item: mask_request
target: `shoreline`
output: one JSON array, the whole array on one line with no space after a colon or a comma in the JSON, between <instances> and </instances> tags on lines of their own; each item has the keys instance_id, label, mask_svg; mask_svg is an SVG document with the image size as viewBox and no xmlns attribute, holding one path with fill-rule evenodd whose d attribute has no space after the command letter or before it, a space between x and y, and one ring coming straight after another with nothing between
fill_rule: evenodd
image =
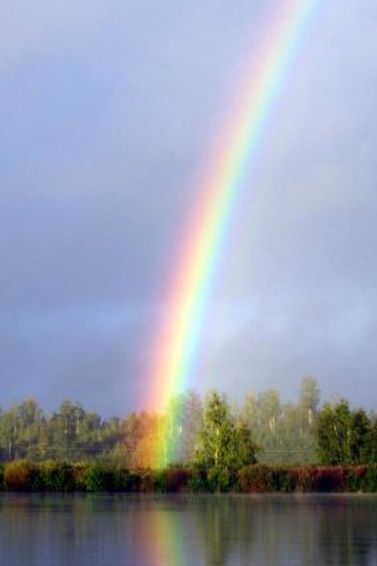
<instances>
[{"instance_id":1,"label":"shoreline","mask_svg":"<svg viewBox=\"0 0 377 566\"><path fill-rule=\"evenodd\" d=\"M329 494L377 493L377 464L361 465L328 466L320 465L290 466L270 466L256 463L237 470L230 470L223 468L202 469L192 466L177 466L159 470L145 469L134 470L104 462L83 462L71 463L60 461L48 461L36 463L25 460L16 460L0 466L0 493L87 493L176 494L223 493L246 494Z\"/></svg>"}]
</instances>

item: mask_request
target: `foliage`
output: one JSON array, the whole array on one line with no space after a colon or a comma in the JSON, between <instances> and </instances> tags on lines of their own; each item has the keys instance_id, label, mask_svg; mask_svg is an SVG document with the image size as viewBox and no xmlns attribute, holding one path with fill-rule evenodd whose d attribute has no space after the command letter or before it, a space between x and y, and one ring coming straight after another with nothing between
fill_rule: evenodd
<instances>
[{"instance_id":1,"label":"foliage","mask_svg":"<svg viewBox=\"0 0 377 566\"><path fill-rule=\"evenodd\" d=\"M369 418L369 429L366 433L364 439L362 450L360 452L360 461L367 463L373 464L377 464L377 419L375 416Z\"/></svg>"},{"instance_id":2,"label":"foliage","mask_svg":"<svg viewBox=\"0 0 377 566\"><path fill-rule=\"evenodd\" d=\"M255 454L256 448L251 438L250 432L245 424L235 425L230 415L229 408L225 400L221 398L216 392L212 392L208 397L204 410L203 419L203 428L200 434L200 443L196 455L196 460L197 464L211 471L211 477L218 477L222 484L225 477L245 465L256 462Z\"/></svg>"},{"instance_id":3,"label":"foliage","mask_svg":"<svg viewBox=\"0 0 377 566\"><path fill-rule=\"evenodd\" d=\"M295 486L292 474L290 473L290 469L286 467L281 466L270 468L269 475L269 483L271 491L276 492L290 492L294 490Z\"/></svg>"},{"instance_id":4,"label":"foliage","mask_svg":"<svg viewBox=\"0 0 377 566\"><path fill-rule=\"evenodd\" d=\"M82 481L86 491L92 492L104 491L111 485L109 479L108 475L105 469L101 466L96 463L89 465L86 469L83 475Z\"/></svg>"},{"instance_id":5,"label":"foliage","mask_svg":"<svg viewBox=\"0 0 377 566\"><path fill-rule=\"evenodd\" d=\"M253 493L266 492L271 491L270 486L270 470L267 466L262 464L253 465L242 468L239 472L239 485L242 492L255 492Z\"/></svg>"},{"instance_id":6,"label":"foliage","mask_svg":"<svg viewBox=\"0 0 377 566\"><path fill-rule=\"evenodd\" d=\"M1 489L9 491L48 491L52 492L65 491L142 493L161 493L234 491L247 493L288 492L377 492L377 465L371 465L276 467L263 464L254 464L246 466L236 472L218 467L208 469L172 467L156 471L144 469L130 472L127 468L114 468L96 463L68 464L64 462L50 462L34 464L24 460L18 460L4 465L4 482L0 484Z\"/></svg>"},{"instance_id":7,"label":"foliage","mask_svg":"<svg viewBox=\"0 0 377 566\"><path fill-rule=\"evenodd\" d=\"M256 396L252 394L247 395L240 412L239 417L245 423L251 431L253 442L262 449L258 452L258 462L274 465L278 464L287 465L316 463L317 459L315 447L314 430L318 411L320 395L316 381L311 377L306 377L301 381L300 396L297 404L289 403L282 403L279 393L274 390L265 391Z\"/></svg>"},{"instance_id":8,"label":"foliage","mask_svg":"<svg viewBox=\"0 0 377 566\"><path fill-rule=\"evenodd\" d=\"M4 470L4 475L3 479L5 488L12 491L25 491L30 490L32 483L32 475L33 470L31 464L26 460L17 460L6 464Z\"/></svg>"},{"instance_id":9,"label":"foliage","mask_svg":"<svg viewBox=\"0 0 377 566\"><path fill-rule=\"evenodd\" d=\"M347 484L348 490L352 492L356 492L363 491L365 484L365 479L368 469L367 465L359 465L354 467L350 467L347 472Z\"/></svg>"},{"instance_id":10,"label":"foliage","mask_svg":"<svg viewBox=\"0 0 377 566\"><path fill-rule=\"evenodd\" d=\"M199 466L194 466L191 472L191 476L188 482L187 487L189 492L197 493L210 491L208 484L207 477L207 471Z\"/></svg>"},{"instance_id":11,"label":"foliage","mask_svg":"<svg viewBox=\"0 0 377 566\"><path fill-rule=\"evenodd\" d=\"M376 422L374 424L363 409L351 410L347 401L341 400L334 404L326 403L323 407L318 416L315 433L318 449L319 456L322 463L335 465L340 464L348 464L373 463L377 454L376 437Z\"/></svg>"},{"instance_id":12,"label":"foliage","mask_svg":"<svg viewBox=\"0 0 377 566\"><path fill-rule=\"evenodd\" d=\"M64 491L72 491L75 487L75 482L73 470L71 466L65 462L59 462L50 460L40 464L39 469L39 480L42 488L48 491L55 491L59 492Z\"/></svg>"},{"instance_id":13,"label":"foliage","mask_svg":"<svg viewBox=\"0 0 377 566\"><path fill-rule=\"evenodd\" d=\"M362 490L366 492L377 492L377 465L369 465L366 472L365 476L365 480L362 485Z\"/></svg>"},{"instance_id":14,"label":"foliage","mask_svg":"<svg viewBox=\"0 0 377 566\"><path fill-rule=\"evenodd\" d=\"M191 470L181 467L172 467L165 470L166 486L166 491L169 493L176 493L184 491L187 491L188 486L192 476Z\"/></svg>"},{"instance_id":15,"label":"foliage","mask_svg":"<svg viewBox=\"0 0 377 566\"><path fill-rule=\"evenodd\" d=\"M171 399L164 416L164 446L165 450L163 466L175 465L178 463L186 465L191 462L197 446L198 437L203 425L203 412L201 400L197 394L193 392L189 392L185 395L177 395Z\"/></svg>"},{"instance_id":16,"label":"foliage","mask_svg":"<svg viewBox=\"0 0 377 566\"><path fill-rule=\"evenodd\" d=\"M20 460L44 464L30 481L36 490L43 484L59 491L62 485L86 490L87 486L110 481L121 489L129 482L138 481L146 490L153 479L138 475L125 477L121 470L146 470L157 466L168 468L172 466L187 469L195 465L193 476L187 481L204 489L233 489L234 475L242 468L255 462L257 453L259 463L282 469L288 466L301 467L320 463L324 465L377 464L377 417L360 409L353 409L346 400L319 406L320 392L313 377L304 377L297 402L284 403L276 390L267 390L256 395L248 394L240 408L230 407L225 397L214 392L208 396L204 404L196 393L190 392L172 398L164 414L157 414L145 411L105 420L99 415L69 400L64 400L55 412L48 414L31 398L0 412L0 464ZM117 470L116 478L106 478L106 469ZM92 475L84 476L89 463L93 466ZM158 480L161 490L166 489L162 475Z\"/></svg>"},{"instance_id":17,"label":"foliage","mask_svg":"<svg viewBox=\"0 0 377 566\"><path fill-rule=\"evenodd\" d=\"M236 471L225 468L215 467L217 468L210 468L207 473L207 487L208 491L213 492L217 491L221 492L238 491L238 480Z\"/></svg>"}]
</instances>

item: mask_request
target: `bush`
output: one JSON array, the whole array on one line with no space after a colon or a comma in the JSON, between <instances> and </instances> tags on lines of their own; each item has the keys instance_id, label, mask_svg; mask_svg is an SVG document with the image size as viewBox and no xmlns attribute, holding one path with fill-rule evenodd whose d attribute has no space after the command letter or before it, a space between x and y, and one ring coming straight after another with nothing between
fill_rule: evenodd
<instances>
[{"instance_id":1,"label":"bush","mask_svg":"<svg viewBox=\"0 0 377 566\"><path fill-rule=\"evenodd\" d=\"M203 469L195 467L191 472L191 476L188 480L187 487L188 491L196 493L205 492L209 491L209 488L207 478L207 472Z\"/></svg>"},{"instance_id":2,"label":"bush","mask_svg":"<svg viewBox=\"0 0 377 566\"><path fill-rule=\"evenodd\" d=\"M274 468L263 465L254 465L243 468L239 473L239 484L241 491L248 492L262 493L269 492L291 492L295 490L303 492L329 492L344 491L347 486L347 475L346 468L338 466L304 466L292 468L278 467Z\"/></svg>"},{"instance_id":3,"label":"bush","mask_svg":"<svg viewBox=\"0 0 377 566\"><path fill-rule=\"evenodd\" d=\"M302 466L300 467L294 467L289 470L289 475L291 479L295 491L303 492L312 491L312 468L309 466Z\"/></svg>"},{"instance_id":4,"label":"bush","mask_svg":"<svg viewBox=\"0 0 377 566\"><path fill-rule=\"evenodd\" d=\"M207 475L207 483L209 491L214 492L218 491L223 492L229 492L233 486L233 479L232 475L230 471L226 469L222 469L218 467L213 467L208 470Z\"/></svg>"},{"instance_id":5,"label":"bush","mask_svg":"<svg viewBox=\"0 0 377 566\"><path fill-rule=\"evenodd\" d=\"M347 481L347 469L343 466L324 466L322 467L318 467L314 469L313 477L312 490L320 492L329 492L346 491Z\"/></svg>"},{"instance_id":6,"label":"bush","mask_svg":"<svg viewBox=\"0 0 377 566\"><path fill-rule=\"evenodd\" d=\"M347 470L347 489L352 492L363 491L365 484L365 478L367 471L367 466L363 465L359 465L357 466L349 467Z\"/></svg>"},{"instance_id":7,"label":"bush","mask_svg":"<svg viewBox=\"0 0 377 566\"><path fill-rule=\"evenodd\" d=\"M262 464L255 464L253 465L247 466L241 469L238 474L238 481L240 489L243 492L261 493L271 491L270 467Z\"/></svg>"},{"instance_id":8,"label":"bush","mask_svg":"<svg viewBox=\"0 0 377 566\"><path fill-rule=\"evenodd\" d=\"M106 491L110 483L109 479L109 475L105 469L101 466L96 463L89 465L84 472L82 478L82 483L86 490L90 492L95 492Z\"/></svg>"},{"instance_id":9,"label":"bush","mask_svg":"<svg viewBox=\"0 0 377 566\"><path fill-rule=\"evenodd\" d=\"M239 491L249 493L284 492L298 491L303 492L333 492L346 491L377 492L377 465L337 466L305 466L289 468L282 466L272 467L260 464L255 464L244 467L237 473L217 467L213 467L207 470L198 466L191 469L178 466L159 471L147 469L132 471L121 467L112 468L108 465L97 462L90 464L86 463L68 464L64 462L47 461L38 465L25 460L17 460L0 467L0 488L12 491L85 491L177 493L185 491L194 492Z\"/></svg>"},{"instance_id":10,"label":"bush","mask_svg":"<svg viewBox=\"0 0 377 566\"><path fill-rule=\"evenodd\" d=\"M76 488L73 467L64 462L46 461L39 466L39 470L40 484L42 489L55 492L68 491L72 491Z\"/></svg>"},{"instance_id":11,"label":"bush","mask_svg":"<svg viewBox=\"0 0 377 566\"><path fill-rule=\"evenodd\" d=\"M137 492L139 489L139 479L138 475L123 468L117 468L111 472L111 477L109 477L109 483L108 487L110 491L119 492Z\"/></svg>"},{"instance_id":12,"label":"bush","mask_svg":"<svg viewBox=\"0 0 377 566\"><path fill-rule=\"evenodd\" d=\"M140 490L141 480L140 476L137 472L131 471L129 472L125 472L127 475L127 479L125 483L125 491L130 492L139 492Z\"/></svg>"},{"instance_id":13,"label":"bush","mask_svg":"<svg viewBox=\"0 0 377 566\"><path fill-rule=\"evenodd\" d=\"M156 472L149 469L143 469L136 472L139 476L139 488L140 492L149 493L156 491L156 479L160 491L163 484L163 478L157 478L159 472Z\"/></svg>"},{"instance_id":14,"label":"bush","mask_svg":"<svg viewBox=\"0 0 377 566\"><path fill-rule=\"evenodd\" d=\"M290 469L290 473L295 489L302 492L330 492L345 491L347 486L347 469L343 466L303 466Z\"/></svg>"},{"instance_id":15,"label":"bush","mask_svg":"<svg viewBox=\"0 0 377 566\"><path fill-rule=\"evenodd\" d=\"M192 477L192 472L182 467L173 467L162 470L152 471L144 471L142 475L141 486L141 491L153 491L161 493L178 493L187 490L190 480Z\"/></svg>"},{"instance_id":16,"label":"bush","mask_svg":"<svg viewBox=\"0 0 377 566\"><path fill-rule=\"evenodd\" d=\"M373 493L377 492L377 465L370 465L367 470L364 481L363 485L363 489L364 491L373 492Z\"/></svg>"},{"instance_id":17,"label":"bush","mask_svg":"<svg viewBox=\"0 0 377 566\"><path fill-rule=\"evenodd\" d=\"M153 491L159 493L166 493L167 491L166 470L153 470L155 471L151 471L151 491ZM147 491L150 489L147 485Z\"/></svg>"},{"instance_id":18,"label":"bush","mask_svg":"<svg viewBox=\"0 0 377 566\"><path fill-rule=\"evenodd\" d=\"M294 479L290 473L289 468L279 467L275 468L272 468L269 473L269 486L271 491L278 492L292 492L295 488L295 484Z\"/></svg>"},{"instance_id":19,"label":"bush","mask_svg":"<svg viewBox=\"0 0 377 566\"><path fill-rule=\"evenodd\" d=\"M192 471L181 467L171 468L166 470L166 491L170 493L176 493L186 491L190 480L192 477Z\"/></svg>"},{"instance_id":20,"label":"bush","mask_svg":"<svg viewBox=\"0 0 377 566\"><path fill-rule=\"evenodd\" d=\"M71 466L72 471L73 481L75 491L86 491L85 475L87 471L88 467L88 463L76 463Z\"/></svg>"},{"instance_id":21,"label":"bush","mask_svg":"<svg viewBox=\"0 0 377 566\"><path fill-rule=\"evenodd\" d=\"M33 472L31 464L26 460L16 460L9 463L5 464L4 473L4 478L3 478L5 489L12 491L26 491L30 490L32 486Z\"/></svg>"}]
</instances>

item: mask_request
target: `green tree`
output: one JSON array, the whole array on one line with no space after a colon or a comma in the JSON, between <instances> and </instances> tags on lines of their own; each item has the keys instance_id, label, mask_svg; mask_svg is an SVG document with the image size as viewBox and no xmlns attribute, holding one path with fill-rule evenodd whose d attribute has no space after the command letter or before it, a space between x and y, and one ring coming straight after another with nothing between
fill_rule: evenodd
<instances>
[{"instance_id":1,"label":"green tree","mask_svg":"<svg viewBox=\"0 0 377 566\"><path fill-rule=\"evenodd\" d=\"M322 462L329 464L354 464L365 463L373 461L374 446L375 437L371 420L363 409L351 410L347 401L342 400L334 405L326 403L318 415L316 431L316 436L319 455Z\"/></svg>"},{"instance_id":2,"label":"green tree","mask_svg":"<svg viewBox=\"0 0 377 566\"><path fill-rule=\"evenodd\" d=\"M246 424L236 426L233 421L230 414L228 405L224 397L220 397L216 392L211 392L208 397L204 408L203 421L203 429L200 435L200 445L196 455L196 461L201 465L207 468L214 468L226 470L236 470L246 465L256 462L255 454L256 448L251 438L250 432Z\"/></svg>"},{"instance_id":3,"label":"green tree","mask_svg":"<svg viewBox=\"0 0 377 566\"><path fill-rule=\"evenodd\" d=\"M377 464L377 417L370 417L370 425L369 430L366 435L363 449L361 455L362 458L365 463Z\"/></svg>"},{"instance_id":4,"label":"green tree","mask_svg":"<svg viewBox=\"0 0 377 566\"><path fill-rule=\"evenodd\" d=\"M351 413L348 402L343 399L334 405L327 403L324 405L318 416L316 430L316 436L319 456L322 463L329 464L343 464L350 463L350 429Z\"/></svg>"},{"instance_id":5,"label":"green tree","mask_svg":"<svg viewBox=\"0 0 377 566\"><path fill-rule=\"evenodd\" d=\"M368 416L363 409L359 409L351 413L350 422L349 447L349 454L351 463L355 464L364 463L365 461L368 442L369 433L371 429L371 424Z\"/></svg>"}]
</instances>

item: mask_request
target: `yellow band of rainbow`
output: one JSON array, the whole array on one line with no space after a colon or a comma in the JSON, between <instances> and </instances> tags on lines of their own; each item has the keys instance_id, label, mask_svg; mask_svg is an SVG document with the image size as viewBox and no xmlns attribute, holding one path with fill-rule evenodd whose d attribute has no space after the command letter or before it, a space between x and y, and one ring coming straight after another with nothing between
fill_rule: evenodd
<instances>
[{"instance_id":1,"label":"yellow band of rainbow","mask_svg":"<svg viewBox=\"0 0 377 566\"><path fill-rule=\"evenodd\" d=\"M188 385L207 301L216 268L219 262L234 208L242 193L250 188L248 183L264 132L267 128L274 105L285 81L290 66L320 0L281 0L261 42L258 54L253 53L253 64L238 97L237 107L223 128L216 159L201 184L199 192L200 199L187 222L187 234L182 243L178 259L174 264L170 287L167 292L170 316L162 321L157 333L152 365L147 385L151 407L160 410L165 409L171 396L183 392Z\"/></svg>"}]
</instances>

